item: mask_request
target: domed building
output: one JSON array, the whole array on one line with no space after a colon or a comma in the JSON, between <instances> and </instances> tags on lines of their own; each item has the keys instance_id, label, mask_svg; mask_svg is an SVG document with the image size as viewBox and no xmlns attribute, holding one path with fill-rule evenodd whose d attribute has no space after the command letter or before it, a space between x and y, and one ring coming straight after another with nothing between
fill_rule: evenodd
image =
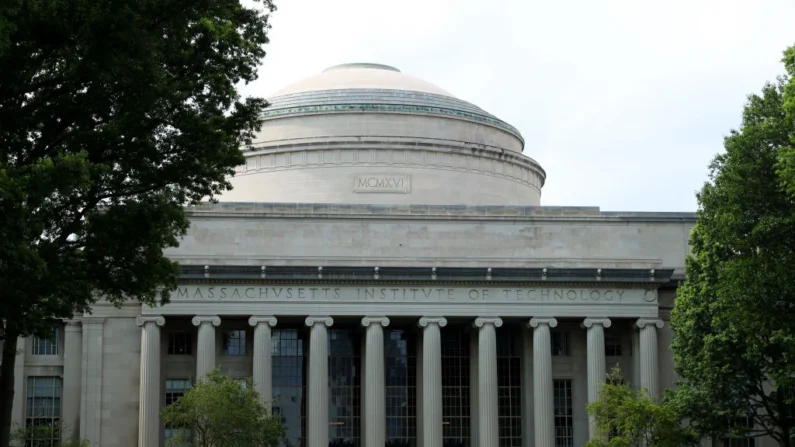
<instances>
[{"instance_id":1,"label":"domed building","mask_svg":"<svg viewBox=\"0 0 795 447\"><path fill-rule=\"evenodd\" d=\"M585 409L609 370L618 365L628 383L657 397L674 382L669 316L678 284L684 277L684 264L694 213L604 212L594 207L541 207L541 193L547 175L514 126L430 83L384 65L346 63L285 87L270 98L262 128L231 181L235 188L215 202L188 209L191 227L179 246L167 254L182 265L180 284L168 304L152 308L130 303L119 309L99 303L92 313L58 326L54 340L30 339L21 342L23 361L17 362L14 420L18 424L63 421L67 437L74 433L100 447L162 447L174 432L159 421L158 413L214 367L240 380L251 378L264 403L280 416L288 430L282 446L543 447L584 445L593 435Z\"/></svg>"}]
</instances>

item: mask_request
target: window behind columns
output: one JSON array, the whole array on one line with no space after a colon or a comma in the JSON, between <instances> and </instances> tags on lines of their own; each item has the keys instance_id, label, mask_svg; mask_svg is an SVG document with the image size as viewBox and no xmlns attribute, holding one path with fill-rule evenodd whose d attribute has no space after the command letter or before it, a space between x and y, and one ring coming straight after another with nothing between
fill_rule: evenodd
<instances>
[{"instance_id":1,"label":"window behind columns","mask_svg":"<svg viewBox=\"0 0 795 447\"><path fill-rule=\"evenodd\" d=\"M417 376L416 371L416 341L412 332L401 329L388 329L385 333L386 381L386 430L387 442L400 443L413 446L416 441L416 410L417 406L416 395Z\"/></svg>"},{"instance_id":2,"label":"window behind columns","mask_svg":"<svg viewBox=\"0 0 795 447\"><path fill-rule=\"evenodd\" d=\"M442 353L442 388L443 410L443 431L444 447L468 447L470 437L470 391L469 334L464 332L463 327L448 327L441 330Z\"/></svg>"},{"instance_id":3,"label":"window behind columns","mask_svg":"<svg viewBox=\"0 0 795 447\"><path fill-rule=\"evenodd\" d=\"M518 332L515 327L504 327L497 330L497 362L498 384L499 440L499 447L521 447L522 440L521 389L521 352L518 342Z\"/></svg>"},{"instance_id":4,"label":"window behind columns","mask_svg":"<svg viewBox=\"0 0 795 447\"><path fill-rule=\"evenodd\" d=\"M555 447L574 447L573 430L572 391L572 380L554 380L553 382L555 441Z\"/></svg>"},{"instance_id":5,"label":"window behind columns","mask_svg":"<svg viewBox=\"0 0 795 447\"><path fill-rule=\"evenodd\" d=\"M329 393L330 397L329 418L329 434L330 446L360 446L361 374L361 339L358 331L343 329L331 329L329 333Z\"/></svg>"},{"instance_id":6,"label":"window behind columns","mask_svg":"<svg viewBox=\"0 0 795 447\"><path fill-rule=\"evenodd\" d=\"M282 422L286 429L286 435L281 442L284 447L297 447L305 445L306 429L306 388L306 356L304 332L297 329L274 329L272 333L272 371L273 413L281 416Z\"/></svg>"}]
</instances>

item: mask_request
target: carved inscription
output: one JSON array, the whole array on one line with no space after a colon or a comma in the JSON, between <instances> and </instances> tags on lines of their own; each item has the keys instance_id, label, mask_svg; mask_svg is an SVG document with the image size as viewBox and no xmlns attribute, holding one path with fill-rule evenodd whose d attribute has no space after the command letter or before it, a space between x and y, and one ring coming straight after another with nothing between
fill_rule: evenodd
<instances>
[{"instance_id":1,"label":"carved inscription","mask_svg":"<svg viewBox=\"0 0 795 447\"><path fill-rule=\"evenodd\" d=\"M401 193L406 194L411 191L411 179L409 175L391 174L370 174L366 175L358 175L354 177L354 187L353 191L356 193Z\"/></svg>"},{"instance_id":2,"label":"carved inscription","mask_svg":"<svg viewBox=\"0 0 795 447\"><path fill-rule=\"evenodd\" d=\"M640 304L657 303L657 292L653 289L538 288L475 288L453 287L327 287L319 285L272 286L215 285L211 286L181 286L171 294L172 301L266 301L281 302L290 301L335 302L442 302L539 303L606 305L615 304Z\"/></svg>"}]
</instances>

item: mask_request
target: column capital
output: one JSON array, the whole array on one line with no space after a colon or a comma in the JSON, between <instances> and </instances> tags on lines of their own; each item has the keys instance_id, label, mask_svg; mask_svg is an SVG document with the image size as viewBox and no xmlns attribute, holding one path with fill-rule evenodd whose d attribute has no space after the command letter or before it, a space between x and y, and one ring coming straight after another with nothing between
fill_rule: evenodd
<instances>
[{"instance_id":1,"label":"column capital","mask_svg":"<svg viewBox=\"0 0 795 447\"><path fill-rule=\"evenodd\" d=\"M641 329L648 325L652 325L661 330L664 326L664 323L662 319L656 318L639 318L635 324L637 328Z\"/></svg>"},{"instance_id":2,"label":"column capital","mask_svg":"<svg viewBox=\"0 0 795 447\"><path fill-rule=\"evenodd\" d=\"M248 320L249 326L255 327L261 324L266 324L272 327L276 326L278 321L276 317L272 316L251 316Z\"/></svg>"},{"instance_id":3,"label":"column capital","mask_svg":"<svg viewBox=\"0 0 795 447\"><path fill-rule=\"evenodd\" d=\"M543 318L533 318L528 322L528 327L532 328L536 328L542 325L547 325L551 328L555 328L558 324L557 319L550 317L545 317Z\"/></svg>"},{"instance_id":4,"label":"column capital","mask_svg":"<svg viewBox=\"0 0 795 447\"><path fill-rule=\"evenodd\" d=\"M165 318L162 316L138 316L136 319L136 324L139 326L143 326L147 323L154 323L160 327L164 326L165 322Z\"/></svg>"},{"instance_id":5,"label":"column capital","mask_svg":"<svg viewBox=\"0 0 795 447\"><path fill-rule=\"evenodd\" d=\"M495 328L500 328L503 324L503 320L498 317L479 317L475 319L473 325L477 328L481 328L488 324L494 325Z\"/></svg>"},{"instance_id":6,"label":"column capital","mask_svg":"<svg viewBox=\"0 0 795 447\"><path fill-rule=\"evenodd\" d=\"M384 316L364 316L361 321L362 326L367 327L372 324L379 324L383 327L389 326L390 322L389 318Z\"/></svg>"},{"instance_id":7,"label":"column capital","mask_svg":"<svg viewBox=\"0 0 795 447\"><path fill-rule=\"evenodd\" d=\"M194 316L191 323L195 326L199 326L203 324L211 324L215 327L220 326L221 322L220 317L216 316Z\"/></svg>"},{"instance_id":8,"label":"column capital","mask_svg":"<svg viewBox=\"0 0 795 447\"><path fill-rule=\"evenodd\" d=\"M587 318L583 321L582 326L586 328L590 328L595 325L600 325L606 328L610 328L612 324L611 320L608 318Z\"/></svg>"},{"instance_id":9,"label":"column capital","mask_svg":"<svg viewBox=\"0 0 795 447\"><path fill-rule=\"evenodd\" d=\"M418 322L418 325L423 328L424 328L432 324L435 324L442 328L446 326L447 322L446 318L442 317L421 317Z\"/></svg>"},{"instance_id":10,"label":"column capital","mask_svg":"<svg viewBox=\"0 0 795 447\"><path fill-rule=\"evenodd\" d=\"M305 325L311 327L317 324L325 324L326 327L331 327L333 324L333 318L329 316L310 316L305 319Z\"/></svg>"}]
</instances>

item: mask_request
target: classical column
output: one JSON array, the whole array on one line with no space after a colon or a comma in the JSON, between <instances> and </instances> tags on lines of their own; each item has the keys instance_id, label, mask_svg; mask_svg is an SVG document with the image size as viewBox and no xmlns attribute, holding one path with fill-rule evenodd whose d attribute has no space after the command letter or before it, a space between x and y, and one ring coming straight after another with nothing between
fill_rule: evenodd
<instances>
[{"instance_id":1,"label":"classical column","mask_svg":"<svg viewBox=\"0 0 795 447\"><path fill-rule=\"evenodd\" d=\"M163 316L139 316L135 322L142 328L141 335L140 384L139 425L138 443L139 447L159 447L161 435L159 414L161 409L161 386L160 375L161 351L160 328L166 323Z\"/></svg>"},{"instance_id":2,"label":"classical column","mask_svg":"<svg viewBox=\"0 0 795 447\"><path fill-rule=\"evenodd\" d=\"M101 438L103 368L104 323L105 317L83 317L81 321L83 330L81 364L81 403L80 436L92 445L103 445Z\"/></svg>"},{"instance_id":3,"label":"classical column","mask_svg":"<svg viewBox=\"0 0 795 447\"><path fill-rule=\"evenodd\" d=\"M216 365L216 339L215 328L221 324L221 319L217 316L195 316L192 320L192 324L198 327L197 344L197 362L196 381L203 380L208 373L215 369Z\"/></svg>"},{"instance_id":4,"label":"classical column","mask_svg":"<svg viewBox=\"0 0 795 447\"><path fill-rule=\"evenodd\" d=\"M444 317L421 317L418 325L423 328L423 347L422 360L423 364L422 379L423 385L422 404L423 410L422 445L426 447L437 447L442 445L443 435L442 431L443 419L442 409L441 330L448 323Z\"/></svg>"},{"instance_id":5,"label":"classical column","mask_svg":"<svg viewBox=\"0 0 795 447\"><path fill-rule=\"evenodd\" d=\"M479 328L478 343L478 390L479 414L478 418L479 426L478 432L479 446L484 447L499 445L498 408L497 348L496 329L503 325L501 318L480 318L476 319L474 325Z\"/></svg>"},{"instance_id":6,"label":"classical column","mask_svg":"<svg viewBox=\"0 0 795 447\"><path fill-rule=\"evenodd\" d=\"M655 399L659 399L658 360L658 353L657 330L663 328L664 324L661 319L655 319L641 318L637 320L636 325L639 329L639 354L640 386L648 391L649 396Z\"/></svg>"},{"instance_id":7,"label":"classical column","mask_svg":"<svg viewBox=\"0 0 795 447\"><path fill-rule=\"evenodd\" d=\"M62 438L63 443L79 435L79 421L81 397L81 383L82 379L81 368L82 344L82 328L79 320L66 320L64 328L64 355L62 415L64 415Z\"/></svg>"},{"instance_id":8,"label":"classical column","mask_svg":"<svg viewBox=\"0 0 795 447\"><path fill-rule=\"evenodd\" d=\"M385 361L383 328L389 325L389 319L385 317L363 317L361 324L366 328L364 385L365 405L362 421L362 433L366 434L364 447L381 447L385 445L386 435Z\"/></svg>"},{"instance_id":9,"label":"classical column","mask_svg":"<svg viewBox=\"0 0 795 447\"><path fill-rule=\"evenodd\" d=\"M271 328L277 324L277 319L272 316L251 316L248 321L250 326L254 327L253 360L253 376L254 388L259 394L261 403L270 411L272 407L272 351Z\"/></svg>"},{"instance_id":10,"label":"classical column","mask_svg":"<svg viewBox=\"0 0 795 447\"><path fill-rule=\"evenodd\" d=\"M308 408L307 423L307 431L308 447L328 447L329 439L329 389L328 366L328 333L327 328L333 324L333 319L329 317L315 317L311 316L306 318L305 323L310 328L310 336L307 399Z\"/></svg>"},{"instance_id":11,"label":"classical column","mask_svg":"<svg viewBox=\"0 0 795 447\"><path fill-rule=\"evenodd\" d=\"M599 399L599 388L606 378L606 367L604 329L611 327L611 320L607 318L586 318L582 324L587 330L587 370L588 402L589 404ZM596 439L601 436L593 418L589 416L589 439Z\"/></svg>"},{"instance_id":12,"label":"classical column","mask_svg":"<svg viewBox=\"0 0 795 447\"><path fill-rule=\"evenodd\" d=\"M557 326L557 320L553 318L532 318L528 326L533 328L533 371L535 431L535 443L536 447L555 445L553 385L552 370L551 336L550 329Z\"/></svg>"},{"instance_id":13,"label":"classical column","mask_svg":"<svg viewBox=\"0 0 795 447\"><path fill-rule=\"evenodd\" d=\"M16 347L17 353L14 370L14 395L12 405L12 418L11 416L12 427L17 426L24 427L26 423L25 404L25 395L24 391L27 385L25 382L25 366L28 350L25 337L18 337Z\"/></svg>"},{"instance_id":14,"label":"classical column","mask_svg":"<svg viewBox=\"0 0 795 447\"><path fill-rule=\"evenodd\" d=\"M470 447L480 447L479 434L479 429L480 423L478 418L480 413L479 396L477 391L479 388L479 376L478 372L479 366L479 342L478 331L474 330L470 331L469 344L469 358L470 378L469 382L470 390L470 416L469 420L470 426Z\"/></svg>"}]
</instances>

